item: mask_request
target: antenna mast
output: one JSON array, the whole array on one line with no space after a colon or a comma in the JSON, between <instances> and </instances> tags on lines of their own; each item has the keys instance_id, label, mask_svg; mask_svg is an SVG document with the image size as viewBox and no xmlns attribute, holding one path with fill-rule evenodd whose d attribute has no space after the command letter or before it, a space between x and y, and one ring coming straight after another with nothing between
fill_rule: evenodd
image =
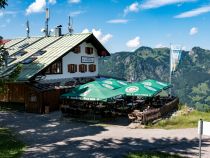
<instances>
[{"instance_id":1,"label":"antenna mast","mask_svg":"<svg viewBox=\"0 0 210 158\"><path fill-rule=\"evenodd\" d=\"M48 37L49 35L48 28L48 24L50 17L50 13L48 8L46 8L46 15L45 28L45 36Z\"/></svg>"},{"instance_id":2,"label":"antenna mast","mask_svg":"<svg viewBox=\"0 0 210 158\"><path fill-rule=\"evenodd\" d=\"M26 24L26 28L27 34L27 38L30 38L29 34L30 32L29 21L27 19Z\"/></svg>"},{"instance_id":3,"label":"antenna mast","mask_svg":"<svg viewBox=\"0 0 210 158\"><path fill-rule=\"evenodd\" d=\"M68 29L70 36L72 34L74 30L73 29L73 18L72 20L70 16L69 16Z\"/></svg>"}]
</instances>

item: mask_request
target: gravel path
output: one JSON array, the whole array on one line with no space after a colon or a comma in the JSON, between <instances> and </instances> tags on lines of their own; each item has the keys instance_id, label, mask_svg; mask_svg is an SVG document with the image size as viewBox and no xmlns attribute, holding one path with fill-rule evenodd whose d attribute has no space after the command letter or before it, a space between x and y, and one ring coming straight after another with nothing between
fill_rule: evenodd
<instances>
[{"instance_id":1,"label":"gravel path","mask_svg":"<svg viewBox=\"0 0 210 158\"><path fill-rule=\"evenodd\" d=\"M83 123L68 120L62 118L59 112L52 113L48 115L40 115L25 113L4 113L0 112L0 127L7 127L15 131L19 136L28 146L22 158L32 158L39 157L43 158L50 157L55 158L59 157L92 158L110 157L119 158L128 153L134 151L159 151L176 153L186 157L198 157L198 140L197 129L181 129L173 130L151 129L130 129L126 126L114 126L116 125L105 126ZM203 138L202 158L210 158L210 139L206 137Z\"/></svg>"}]
</instances>

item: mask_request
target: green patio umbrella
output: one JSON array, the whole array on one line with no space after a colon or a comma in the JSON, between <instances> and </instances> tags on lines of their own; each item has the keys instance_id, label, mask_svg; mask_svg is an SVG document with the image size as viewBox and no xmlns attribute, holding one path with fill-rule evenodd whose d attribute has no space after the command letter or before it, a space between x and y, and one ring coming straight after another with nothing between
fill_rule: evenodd
<instances>
[{"instance_id":1,"label":"green patio umbrella","mask_svg":"<svg viewBox=\"0 0 210 158\"><path fill-rule=\"evenodd\" d=\"M70 92L62 95L61 98L74 99L78 100L95 101L109 101L107 100L115 97L121 95L121 92L114 91L110 89L103 87L98 81L95 81L76 87Z\"/></svg>"},{"instance_id":2,"label":"green patio umbrella","mask_svg":"<svg viewBox=\"0 0 210 158\"><path fill-rule=\"evenodd\" d=\"M123 87L116 90L114 91L117 91L126 95L127 96L138 96L147 97L151 97L159 93L161 90L145 85L141 83L131 83Z\"/></svg>"},{"instance_id":3,"label":"green patio umbrella","mask_svg":"<svg viewBox=\"0 0 210 158\"><path fill-rule=\"evenodd\" d=\"M105 88L114 89L112 90L117 89L123 87L129 84L125 81L115 79L109 78L111 79L102 80L104 81L99 81L101 85L102 83L102 86L107 87Z\"/></svg>"},{"instance_id":4,"label":"green patio umbrella","mask_svg":"<svg viewBox=\"0 0 210 158\"><path fill-rule=\"evenodd\" d=\"M145 80L139 83L145 84L144 85L152 87L157 89L164 90L165 90L172 87L172 85L168 83L158 81L156 80L149 79Z\"/></svg>"}]
</instances>

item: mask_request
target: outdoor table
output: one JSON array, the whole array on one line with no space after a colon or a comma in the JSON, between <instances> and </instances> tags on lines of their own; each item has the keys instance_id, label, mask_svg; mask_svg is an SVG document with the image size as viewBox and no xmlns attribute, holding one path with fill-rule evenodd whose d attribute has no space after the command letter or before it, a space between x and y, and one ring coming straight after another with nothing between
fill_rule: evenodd
<instances>
[{"instance_id":1,"label":"outdoor table","mask_svg":"<svg viewBox=\"0 0 210 158\"><path fill-rule=\"evenodd\" d=\"M69 105L61 105L61 108L69 108Z\"/></svg>"},{"instance_id":2,"label":"outdoor table","mask_svg":"<svg viewBox=\"0 0 210 158\"><path fill-rule=\"evenodd\" d=\"M134 102L138 103L142 103L146 101L144 100L135 100Z\"/></svg>"},{"instance_id":3,"label":"outdoor table","mask_svg":"<svg viewBox=\"0 0 210 158\"><path fill-rule=\"evenodd\" d=\"M114 100L118 101L124 101L124 99L119 99L121 98L117 99Z\"/></svg>"},{"instance_id":4,"label":"outdoor table","mask_svg":"<svg viewBox=\"0 0 210 158\"><path fill-rule=\"evenodd\" d=\"M139 104L134 102L132 103L133 102L126 104L129 106L137 106L135 105Z\"/></svg>"},{"instance_id":5,"label":"outdoor table","mask_svg":"<svg viewBox=\"0 0 210 158\"><path fill-rule=\"evenodd\" d=\"M97 105L96 108L101 108L99 109L104 108L107 106L103 105Z\"/></svg>"}]
</instances>

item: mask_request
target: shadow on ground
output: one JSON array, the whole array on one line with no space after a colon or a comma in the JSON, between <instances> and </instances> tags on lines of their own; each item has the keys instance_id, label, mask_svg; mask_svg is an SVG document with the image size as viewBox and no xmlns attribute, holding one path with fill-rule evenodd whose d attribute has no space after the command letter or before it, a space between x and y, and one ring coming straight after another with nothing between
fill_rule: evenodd
<instances>
[{"instance_id":1,"label":"shadow on ground","mask_svg":"<svg viewBox=\"0 0 210 158\"><path fill-rule=\"evenodd\" d=\"M93 157L113 157L115 158L122 157L130 152L143 151L160 151L165 152L178 153L184 155L189 155L196 156L197 154L198 140L196 139L189 140L184 138L180 139L170 137L152 138L148 140L140 136L136 138L129 137L129 134L124 136L122 139L111 138L105 137L101 138L102 132L108 132L107 128L99 125L77 122L68 121L64 120L56 113L49 115L40 115L21 113L0 113L0 126L8 127L14 130L19 133L21 138L28 146L26 151L23 156L27 158L44 157L42 158L51 157L63 157L61 158L70 157L74 157L78 158L82 157L86 158ZM203 147L208 146L209 144L209 140L203 140Z\"/></svg>"}]
</instances>

